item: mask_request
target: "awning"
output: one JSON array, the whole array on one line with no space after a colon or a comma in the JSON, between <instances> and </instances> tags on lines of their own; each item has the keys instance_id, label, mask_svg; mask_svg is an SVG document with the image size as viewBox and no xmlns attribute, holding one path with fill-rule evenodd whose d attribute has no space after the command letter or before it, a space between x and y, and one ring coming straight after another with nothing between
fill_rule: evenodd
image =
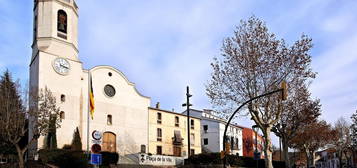
<instances>
[{"instance_id":1,"label":"awning","mask_svg":"<svg viewBox=\"0 0 357 168\"><path fill-rule=\"evenodd\" d=\"M182 143L183 137L182 139L180 131L176 130L174 132L174 137L172 138L173 140L173 144L176 145L182 145Z\"/></svg>"}]
</instances>

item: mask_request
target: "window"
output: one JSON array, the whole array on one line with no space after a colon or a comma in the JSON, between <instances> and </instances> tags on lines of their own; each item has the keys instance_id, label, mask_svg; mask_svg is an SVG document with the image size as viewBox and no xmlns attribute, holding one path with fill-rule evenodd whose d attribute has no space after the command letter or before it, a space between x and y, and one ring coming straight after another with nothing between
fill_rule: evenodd
<instances>
[{"instance_id":1,"label":"window","mask_svg":"<svg viewBox=\"0 0 357 168\"><path fill-rule=\"evenodd\" d=\"M67 15L65 11L61 10L59 10L57 14L57 29L59 32L67 34Z\"/></svg>"},{"instance_id":2,"label":"window","mask_svg":"<svg viewBox=\"0 0 357 168\"><path fill-rule=\"evenodd\" d=\"M110 73L109 71L108 76L111 77L112 75L111 71Z\"/></svg>"},{"instance_id":3,"label":"window","mask_svg":"<svg viewBox=\"0 0 357 168\"><path fill-rule=\"evenodd\" d=\"M235 148L239 150L240 149L239 146L239 142L238 138L235 138Z\"/></svg>"},{"instance_id":4,"label":"window","mask_svg":"<svg viewBox=\"0 0 357 168\"><path fill-rule=\"evenodd\" d=\"M179 127L179 117L177 116L175 116L175 126L178 127Z\"/></svg>"},{"instance_id":5,"label":"window","mask_svg":"<svg viewBox=\"0 0 357 168\"><path fill-rule=\"evenodd\" d=\"M60 113L60 121L64 120L65 118L65 113L66 112L62 111Z\"/></svg>"},{"instance_id":6,"label":"window","mask_svg":"<svg viewBox=\"0 0 357 168\"><path fill-rule=\"evenodd\" d=\"M107 115L107 125L112 125L112 115Z\"/></svg>"},{"instance_id":7,"label":"window","mask_svg":"<svg viewBox=\"0 0 357 168\"><path fill-rule=\"evenodd\" d=\"M157 146L156 151L157 156L158 155L162 155L162 146Z\"/></svg>"},{"instance_id":8,"label":"window","mask_svg":"<svg viewBox=\"0 0 357 168\"><path fill-rule=\"evenodd\" d=\"M208 138L204 138L203 140L203 144L206 145L208 145Z\"/></svg>"},{"instance_id":9,"label":"window","mask_svg":"<svg viewBox=\"0 0 357 168\"><path fill-rule=\"evenodd\" d=\"M61 94L61 102L65 102L65 95L63 94Z\"/></svg>"},{"instance_id":10,"label":"window","mask_svg":"<svg viewBox=\"0 0 357 168\"><path fill-rule=\"evenodd\" d=\"M231 137L230 146L231 144L231 149L234 149L234 145L235 141L234 143L234 137Z\"/></svg>"},{"instance_id":11,"label":"window","mask_svg":"<svg viewBox=\"0 0 357 168\"><path fill-rule=\"evenodd\" d=\"M160 124L163 122L160 120L162 120L162 116L161 113L157 113L157 123Z\"/></svg>"},{"instance_id":12,"label":"window","mask_svg":"<svg viewBox=\"0 0 357 168\"><path fill-rule=\"evenodd\" d=\"M157 141L162 141L162 129L161 128L157 128Z\"/></svg>"},{"instance_id":13,"label":"window","mask_svg":"<svg viewBox=\"0 0 357 168\"><path fill-rule=\"evenodd\" d=\"M190 140L190 144L193 145L194 145L195 137L196 136L192 133L191 132Z\"/></svg>"},{"instance_id":14,"label":"window","mask_svg":"<svg viewBox=\"0 0 357 168\"><path fill-rule=\"evenodd\" d=\"M208 125L204 125L203 128L204 132L207 133L208 131Z\"/></svg>"},{"instance_id":15,"label":"window","mask_svg":"<svg viewBox=\"0 0 357 168\"><path fill-rule=\"evenodd\" d=\"M113 97L114 96L116 92L114 87L111 85L107 84L106 86L105 84L104 91L105 95L107 95L109 97Z\"/></svg>"},{"instance_id":16,"label":"window","mask_svg":"<svg viewBox=\"0 0 357 168\"><path fill-rule=\"evenodd\" d=\"M191 129L194 129L194 121L195 120L191 119Z\"/></svg>"}]
</instances>

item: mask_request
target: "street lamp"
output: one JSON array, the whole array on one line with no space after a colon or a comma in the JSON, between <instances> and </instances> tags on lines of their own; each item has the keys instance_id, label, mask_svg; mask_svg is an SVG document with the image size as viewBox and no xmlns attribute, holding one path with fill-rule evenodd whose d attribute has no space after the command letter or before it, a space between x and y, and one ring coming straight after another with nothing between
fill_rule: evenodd
<instances>
[{"instance_id":1,"label":"street lamp","mask_svg":"<svg viewBox=\"0 0 357 168\"><path fill-rule=\"evenodd\" d=\"M191 156L190 149L191 151L190 146L191 146L190 141L190 137L191 139L190 134L190 106L192 106L192 104L190 104L189 99L189 98L193 96L189 93L189 86L187 86L186 91L186 103L182 104L183 107L187 107L187 135L188 139L187 137L188 145L188 159Z\"/></svg>"},{"instance_id":2,"label":"street lamp","mask_svg":"<svg viewBox=\"0 0 357 168\"><path fill-rule=\"evenodd\" d=\"M249 103L250 103L255 100L266 96L271 95L275 93L280 92L281 94L281 98L282 100L286 100L287 98L287 83L284 81L282 81L281 86L279 89L269 92L263 94L252 98L240 105L233 113L229 118L227 123L226 123L223 135L223 149L225 149L227 137L226 135L228 127L231 121L237 112L244 106ZM226 167L225 151L222 151L221 156L221 157L223 160L223 166Z\"/></svg>"}]
</instances>

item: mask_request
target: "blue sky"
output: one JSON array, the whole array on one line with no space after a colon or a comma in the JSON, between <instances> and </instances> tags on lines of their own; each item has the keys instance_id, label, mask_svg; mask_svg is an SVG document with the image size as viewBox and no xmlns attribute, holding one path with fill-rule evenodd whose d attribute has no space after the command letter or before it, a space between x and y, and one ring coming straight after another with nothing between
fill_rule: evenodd
<instances>
[{"instance_id":1,"label":"blue sky","mask_svg":"<svg viewBox=\"0 0 357 168\"><path fill-rule=\"evenodd\" d=\"M342 116L348 119L357 109L357 1L353 0L336 1L332 0L303 0L295 1L277 0L273 1L251 0L173 0L169 1L157 0L107 0L103 1L93 0L76 0L79 7L79 46L80 52L79 56L86 69L99 65L111 65L122 71L136 86L139 91L152 99L152 105L159 101L162 108L169 110L173 109L180 112L184 110L181 106L185 99L185 87L189 85L193 94L192 101L195 109L211 108L205 93L204 85L210 77L211 70L210 63L214 56L219 56L223 39L232 35L235 27L241 19L246 19L250 16L254 15L266 21L268 28L280 38L284 38L290 44L296 40L304 33L312 37L314 46L311 51L313 68L318 74L311 87L313 96L321 99L323 113L322 118L332 123ZM33 0L0 0L0 71L8 69L24 83L28 80L28 69L31 53ZM238 123L249 126L249 118L241 118Z\"/></svg>"}]
</instances>

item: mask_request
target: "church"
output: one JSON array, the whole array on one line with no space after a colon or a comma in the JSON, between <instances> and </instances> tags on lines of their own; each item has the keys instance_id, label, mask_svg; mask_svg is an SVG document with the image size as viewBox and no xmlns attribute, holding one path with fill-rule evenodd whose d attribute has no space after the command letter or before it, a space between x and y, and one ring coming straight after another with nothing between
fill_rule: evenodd
<instances>
[{"instance_id":1,"label":"church","mask_svg":"<svg viewBox=\"0 0 357 168\"><path fill-rule=\"evenodd\" d=\"M95 143L92 137L93 131L99 131L102 136L100 144L102 145L102 150L106 151L117 152L122 155L147 151L148 143L148 107L150 107L150 98L139 93L136 89L134 83L130 82L124 74L115 68L110 66L97 66L90 69L83 69L83 64L79 58L78 41L78 7L74 0L34 0L34 20L32 54L30 65L30 80L29 85L30 89L39 90L46 87L51 90L56 99L57 106L60 107L60 113L61 127L57 129L57 144L58 148L62 148L65 144L71 144L74 131L78 128L83 144L82 149L87 150ZM89 107L89 82L92 82L95 104L95 109L92 120L88 113ZM43 145L44 137L41 136L36 145L35 149L41 149Z\"/></svg>"},{"instance_id":2,"label":"church","mask_svg":"<svg viewBox=\"0 0 357 168\"><path fill-rule=\"evenodd\" d=\"M75 0L34 0L34 17L32 55L29 67L30 73L29 90L38 91L47 87L56 99L56 103L60 110L60 123L61 127L56 130L57 138L57 147L61 148L72 143L74 131L78 129L81 137L83 151L91 150L92 145L99 144L102 151L116 152L120 155L119 163L130 164L172 165L183 163L183 158L191 154L201 154L201 126L199 118L191 118L189 126L187 124L187 116L161 109L157 105L155 109L150 107L151 101L150 97L145 96L138 92L133 83L119 70L110 66L97 66L90 69L84 69L83 64L79 58L78 41L78 7ZM41 136L36 143L29 151L29 158L35 157L36 151L44 147L45 136ZM29 128L33 127L36 119L30 119ZM91 102L94 102L94 114L89 112L93 107ZM191 139L190 148L188 153L188 139ZM94 101L90 98L89 93L93 93ZM29 137L33 135L30 128ZM191 133L189 134L188 127L190 127Z\"/></svg>"}]
</instances>

